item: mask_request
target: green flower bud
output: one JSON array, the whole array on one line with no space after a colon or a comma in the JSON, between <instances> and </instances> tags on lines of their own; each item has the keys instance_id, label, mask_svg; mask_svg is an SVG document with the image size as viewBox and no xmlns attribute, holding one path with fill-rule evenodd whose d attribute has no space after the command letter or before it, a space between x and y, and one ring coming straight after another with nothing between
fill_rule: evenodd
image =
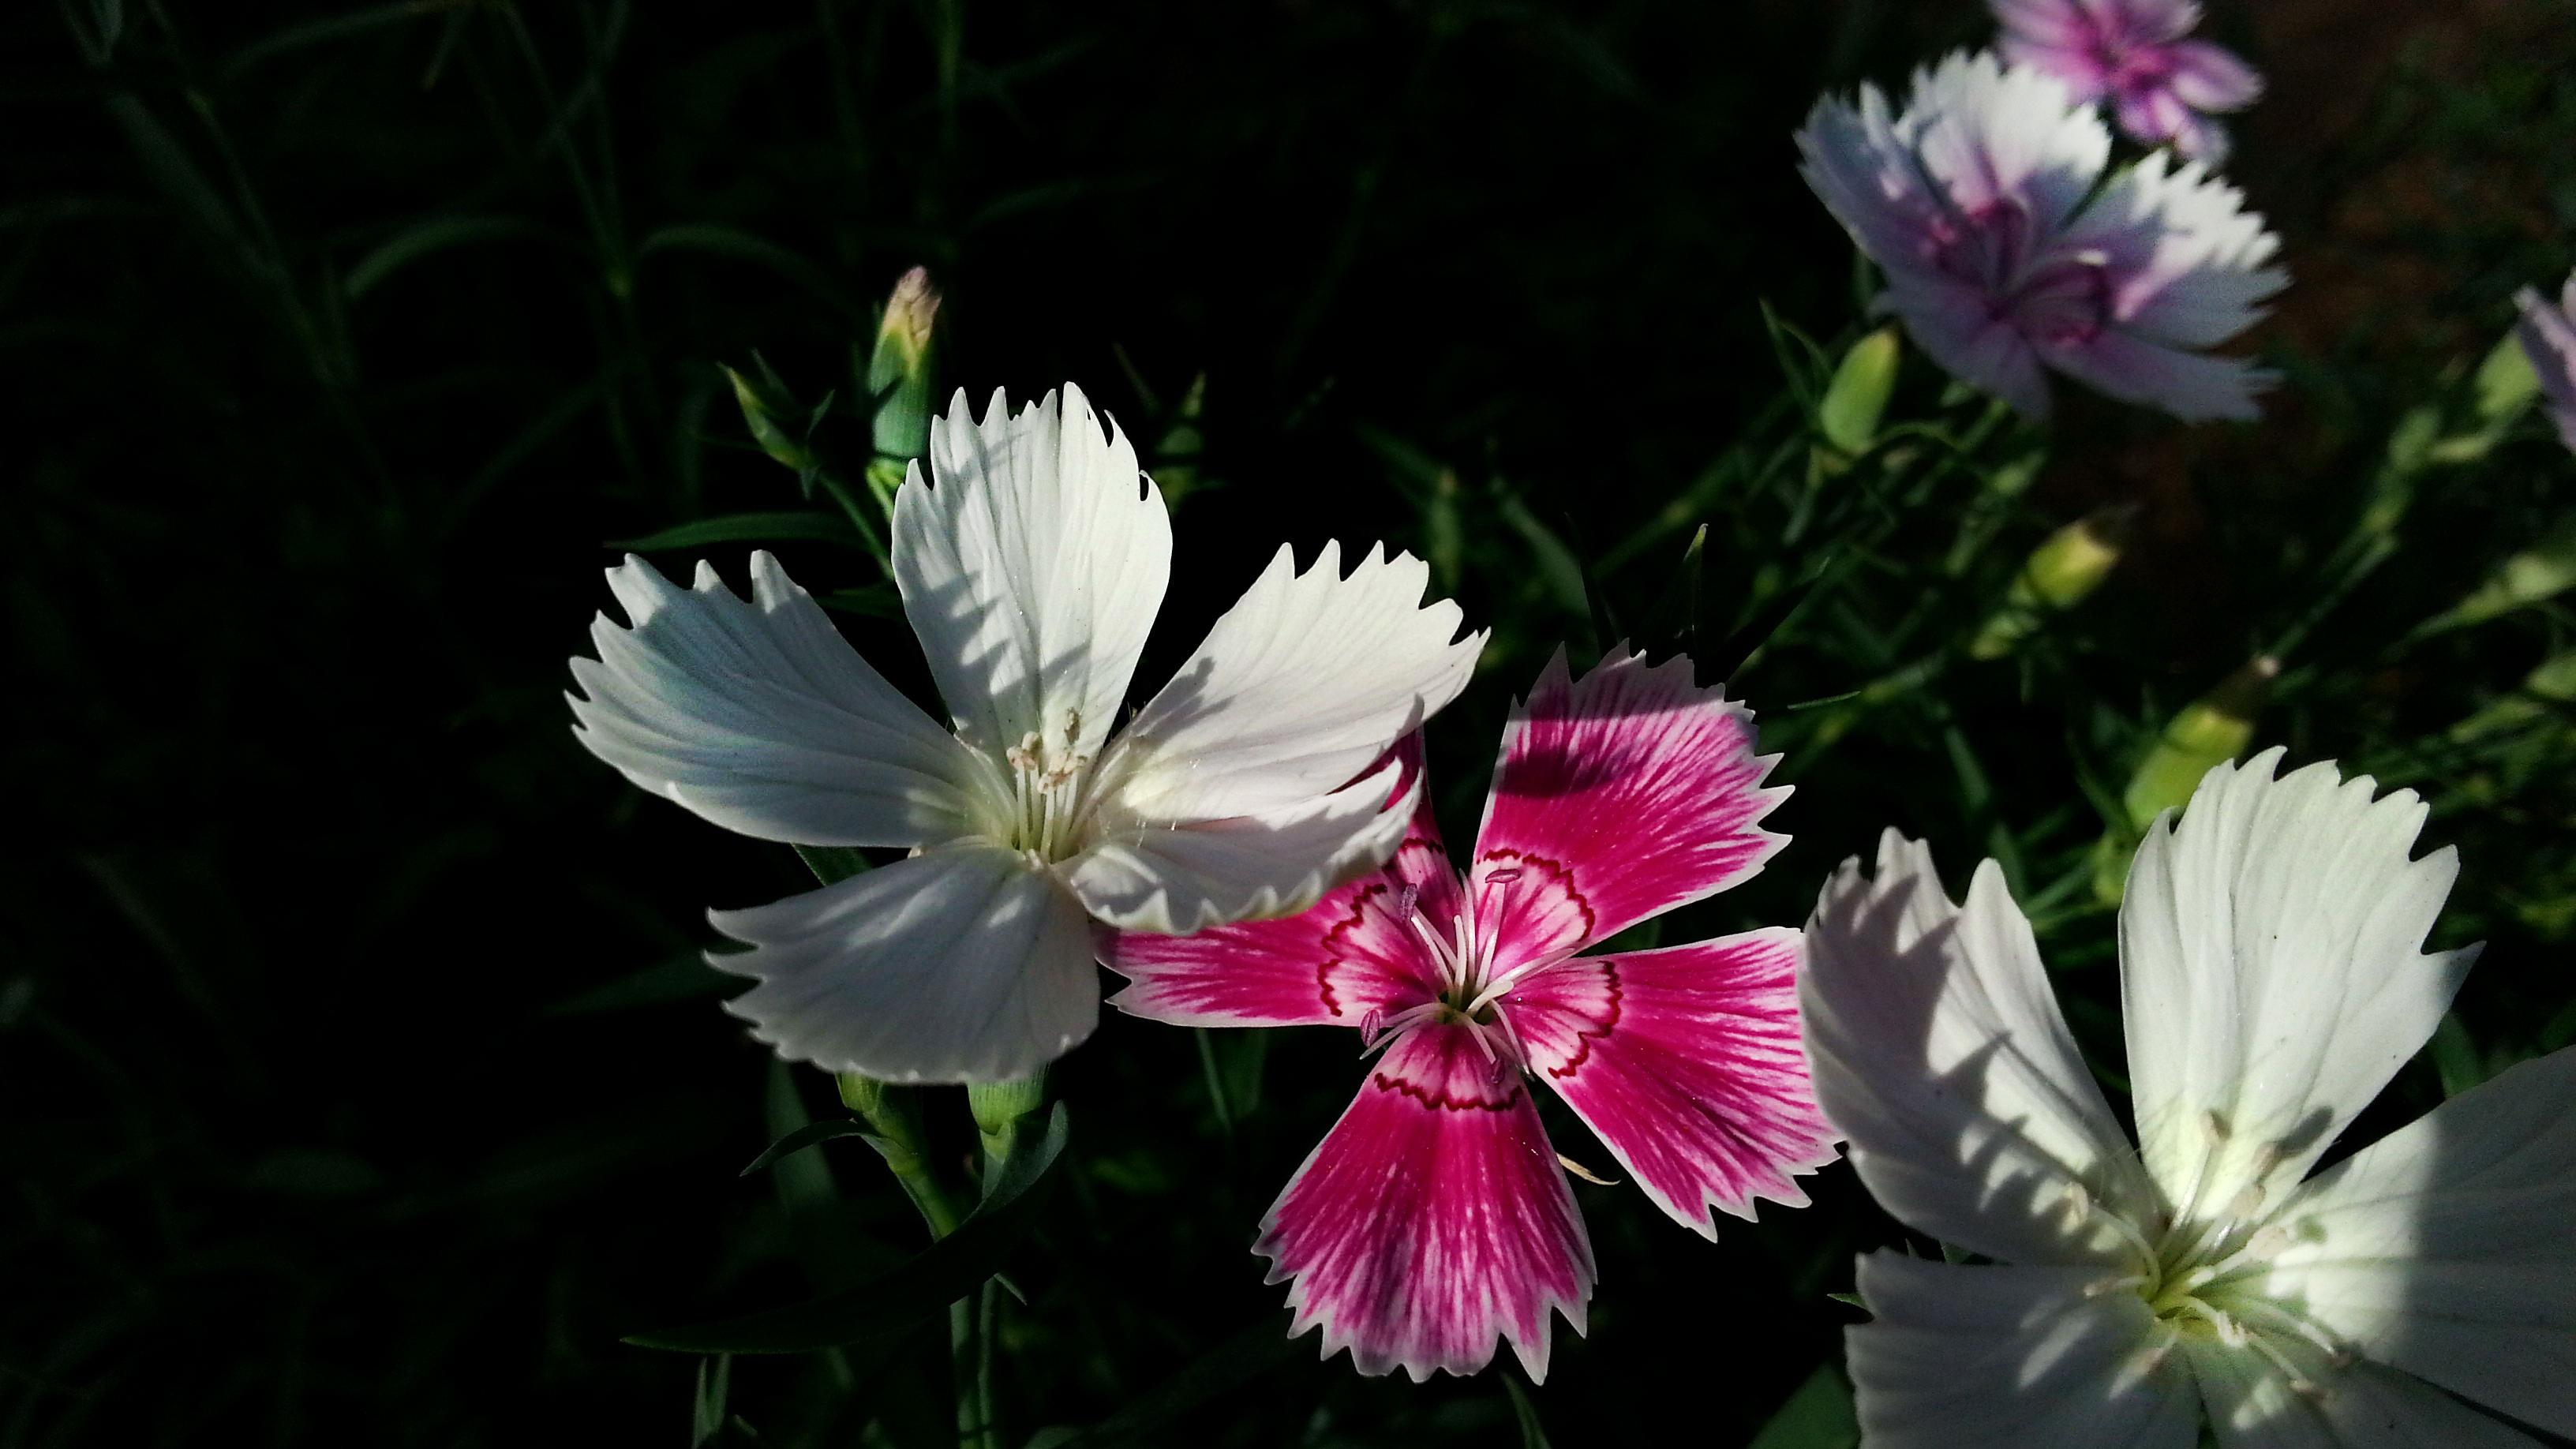
<instances>
[{"instance_id":1,"label":"green flower bud","mask_svg":"<svg viewBox=\"0 0 2576 1449\"><path fill-rule=\"evenodd\" d=\"M2093 850L2093 894L2102 905L2117 906L2124 896L2126 875L2142 831L2165 809L2183 806L2209 770L2242 754L2252 741L2254 727L2281 667L2276 659L2259 655L2179 712L2165 726L2132 775L2121 802L2125 820L2112 822Z\"/></svg>"},{"instance_id":2,"label":"green flower bud","mask_svg":"<svg viewBox=\"0 0 2576 1449\"><path fill-rule=\"evenodd\" d=\"M2105 581L2121 557L2135 514L2135 504L2105 507L2057 531L2031 553L2009 589L2003 606L1987 620L1968 650L1974 659L1989 660L2009 655L2052 614L2069 609L2084 600Z\"/></svg>"},{"instance_id":3,"label":"green flower bud","mask_svg":"<svg viewBox=\"0 0 2576 1449\"><path fill-rule=\"evenodd\" d=\"M2131 829L2141 832L2165 809L2183 806L2208 770L2238 757L2252 742L2255 725L2281 668L2277 659L2259 655L2226 678L2215 688L2180 711L2168 723L2131 778L2123 798Z\"/></svg>"},{"instance_id":4,"label":"green flower bud","mask_svg":"<svg viewBox=\"0 0 2576 1449\"><path fill-rule=\"evenodd\" d=\"M926 269L915 267L898 280L884 309L865 377L867 396L874 401L873 442L876 453L884 457L909 460L926 452L931 408L930 353L940 296L931 286Z\"/></svg>"},{"instance_id":5,"label":"green flower bud","mask_svg":"<svg viewBox=\"0 0 2576 1449\"><path fill-rule=\"evenodd\" d=\"M1028 1077L992 1083L971 1083L966 1087L970 1109L978 1128L985 1159L987 1185L1013 1150L1019 1122L1037 1112L1045 1100L1045 1073L1043 1069Z\"/></svg>"},{"instance_id":6,"label":"green flower bud","mask_svg":"<svg viewBox=\"0 0 2576 1449\"><path fill-rule=\"evenodd\" d=\"M1865 453L1874 441L1898 374L1901 349L1897 330L1891 325L1861 339L1845 354L1818 407L1817 424L1827 444L1845 455Z\"/></svg>"}]
</instances>

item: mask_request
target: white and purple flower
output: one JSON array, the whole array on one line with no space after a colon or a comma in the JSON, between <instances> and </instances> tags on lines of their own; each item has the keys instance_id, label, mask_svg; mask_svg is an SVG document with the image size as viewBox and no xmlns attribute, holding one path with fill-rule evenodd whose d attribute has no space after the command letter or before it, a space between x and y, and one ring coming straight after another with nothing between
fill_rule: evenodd
<instances>
[{"instance_id":1,"label":"white and purple flower","mask_svg":"<svg viewBox=\"0 0 2576 1449\"><path fill-rule=\"evenodd\" d=\"M892 563L905 611L954 723L945 729L886 683L766 552L752 555L749 602L702 564L694 589L679 589L637 558L608 574L628 624L601 615L591 633L599 658L572 660L577 738L636 784L742 835L803 845L908 849L909 856L768 906L710 914L716 928L754 949L709 960L761 983L727 1004L785 1058L894 1081L994 1081L1028 1075L1090 1034L1099 1007L1091 922L1165 932L1296 911L1387 858L1402 838L1412 805L1384 753L1466 684L1484 636L1459 637L1455 604L1423 604L1427 565L1372 549L1345 577L1333 544L1302 574L1285 546L1166 686L1112 734L1171 570L1170 518L1129 444L1070 386L1014 413L998 391L979 422L960 393L895 498Z\"/></svg>"},{"instance_id":2,"label":"white and purple flower","mask_svg":"<svg viewBox=\"0 0 2576 1449\"><path fill-rule=\"evenodd\" d=\"M2005 30L1997 45L2007 61L2054 75L2067 83L2077 104L2109 100L2123 132L2147 146L2171 144L2185 157L2217 165L2230 148L2224 127L2209 117L2249 107L2263 92L2262 76L2237 55L2211 42L2187 38L2203 18L2197 0L1992 0L1993 11Z\"/></svg>"},{"instance_id":3,"label":"white and purple flower","mask_svg":"<svg viewBox=\"0 0 2576 1449\"><path fill-rule=\"evenodd\" d=\"M1952 374L2037 419L2050 411L2049 368L2125 401L2160 408L2187 420L2256 417L2255 394L2275 378L2244 359L2206 354L2256 322L2287 276L2266 264L2279 244L2233 188L2159 152L2105 179L2112 143L2098 116L2076 105L2064 82L2034 70L2004 67L1991 55L1956 54L1916 76L1901 112L1874 86L1863 86L1856 105L1830 96L1818 104L1798 137L1805 179L1888 280L1876 308L1899 316L1917 342Z\"/></svg>"},{"instance_id":4,"label":"white and purple flower","mask_svg":"<svg viewBox=\"0 0 2576 1449\"><path fill-rule=\"evenodd\" d=\"M2532 288L2525 288L2515 298L2521 313L2516 332L2522 348L2536 373L2550 414L2566 446L2576 451L2576 276L2571 276L2555 304Z\"/></svg>"},{"instance_id":5,"label":"white and purple flower","mask_svg":"<svg viewBox=\"0 0 2576 1449\"><path fill-rule=\"evenodd\" d=\"M1750 712L1694 684L1686 658L1655 667L1619 650L1578 681L1558 655L1508 726L1472 865L1453 869L1426 805L1391 862L1292 919L1218 927L1189 937L1118 935L1103 960L1133 983L1111 1003L1141 1017L1193 1026L1348 1025L1382 1053L1354 1102L1299 1169L1265 1218L1255 1250L1273 1260L1271 1281L1291 1280L1292 1334L1320 1325L1325 1355L1349 1348L1360 1372L1476 1373L1506 1338L1534 1380L1547 1370L1551 1310L1581 1329L1595 1270L1587 1235L1533 1099L1532 1080L1552 1086L1664 1213L1713 1240L1712 1207L1750 1218L1756 1198L1804 1204L1793 1178L1833 1159L1832 1137L1810 1093L1795 1010L1799 932L1773 928L1687 945L1604 955L1576 955L1636 923L1742 882L1786 841L1758 823L1789 792L1760 785L1775 757L1756 757Z\"/></svg>"}]
</instances>

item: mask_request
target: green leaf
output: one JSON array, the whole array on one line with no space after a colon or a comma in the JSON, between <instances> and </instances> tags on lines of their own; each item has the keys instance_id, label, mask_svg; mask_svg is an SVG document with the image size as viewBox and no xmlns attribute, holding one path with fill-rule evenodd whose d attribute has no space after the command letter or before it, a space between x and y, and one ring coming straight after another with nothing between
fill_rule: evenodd
<instances>
[{"instance_id":1,"label":"green leaf","mask_svg":"<svg viewBox=\"0 0 2576 1449\"><path fill-rule=\"evenodd\" d=\"M870 864L858 848L797 845L792 847L800 858L821 884L830 885L870 869Z\"/></svg>"},{"instance_id":2,"label":"green leaf","mask_svg":"<svg viewBox=\"0 0 2576 1449\"><path fill-rule=\"evenodd\" d=\"M1826 1363L1814 1371L1754 1437L1747 1449L1850 1449L1859 1443L1860 1431L1850 1391L1832 1365Z\"/></svg>"},{"instance_id":3,"label":"green leaf","mask_svg":"<svg viewBox=\"0 0 2576 1449\"><path fill-rule=\"evenodd\" d=\"M718 1436L725 1425L731 1362L730 1355L719 1355L702 1360L698 1367L693 1403L691 1447L700 1449Z\"/></svg>"},{"instance_id":4,"label":"green leaf","mask_svg":"<svg viewBox=\"0 0 2576 1449\"><path fill-rule=\"evenodd\" d=\"M351 267L341 282L342 295L353 302L411 263L456 246L503 240L540 240L562 243L563 237L547 228L517 217L441 217L409 226L369 252Z\"/></svg>"},{"instance_id":5,"label":"green leaf","mask_svg":"<svg viewBox=\"0 0 2576 1449\"><path fill-rule=\"evenodd\" d=\"M936 1316L999 1272L1008 1255L1036 1223L1069 1133L1066 1108L1056 1105L1043 1140L1014 1153L982 1201L957 1230L897 1268L845 1290L800 1303L714 1322L636 1334L624 1341L638 1346L696 1353L797 1353L889 1335Z\"/></svg>"},{"instance_id":6,"label":"green leaf","mask_svg":"<svg viewBox=\"0 0 2576 1449\"><path fill-rule=\"evenodd\" d=\"M718 543L771 540L805 540L829 542L851 547L864 547L859 534L844 518L816 511L791 510L735 514L685 523L638 538L608 542L607 547L639 552L693 548Z\"/></svg>"},{"instance_id":7,"label":"green leaf","mask_svg":"<svg viewBox=\"0 0 2576 1449\"><path fill-rule=\"evenodd\" d=\"M1263 1320L1238 1333L1125 1406L1109 1418L1088 1429L1050 1428L1031 1438L1026 1449L1093 1449L1143 1439L1204 1403L1226 1394L1303 1354L1276 1318ZM1147 1442L1168 1442L1168 1436L1155 1436Z\"/></svg>"},{"instance_id":8,"label":"green leaf","mask_svg":"<svg viewBox=\"0 0 2576 1449\"><path fill-rule=\"evenodd\" d=\"M227 81L233 80L262 59L316 44L429 17L440 11L466 8L455 0L399 0L393 3L289 26L243 48L225 63L222 73Z\"/></svg>"},{"instance_id":9,"label":"green leaf","mask_svg":"<svg viewBox=\"0 0 2576 1449\"><path fill-rule=\"evenodd\" d=\"M2446 1013L2436 1030L2428 1049L2447 1097L2455 1097L2481 1084L2488 1075L2481 1057L2465 1026L2455 1013Z\"/></svg>"},{"instance_id":10,"label":"green leaf","mask_svg":"<svg viewBox=\"0 0 2576 1449\"><path fill-rule=\"evenodd\" d=\"M646 236L635 249L638 260L666 251L689 251L761 265L820 298L845 315L856 317L863 315L852 303L840 283L822 268L788 248L736 228L715 224L681 224L662 227Z\"/></svg>"},{"instance_id":11,"label":"green leaf","mask_svg":"<svg viewBox=\"0 0 2576 1449\"><path fill-rule=\"evenodd\" d=\"M870 1129L860 1121L844 1119L811 1122L780 1137L743 1169L740 1175L746 1177L767 1167L783 1158L825 1141L849 1137L870 1137Z\"/></svg>"},{"instance_id":12,"label":"green leaf","mask_svg":"<svg viewBox=\"0 0 2576 1449\"><path fill-rule=\"evenodd\" d=\"M861 587L839 590L818 596L818 601L828 609L873 618L895 619L903 617L903 605L899 594L891 583L880 583Z\"/></svg>"},{"instance_id":13,"label":"green leaf","mask_svg":"<svg viewBox=\"0 0 2576 1449\"><path fill-rule=\"evenodd\" d=\"M708 997L745 984L741 978L716 970L693 952L667 960L623 978L572 997L546 1009L541 1015L552 1017L593 1014L634 1009Z\"/></svg>"}]
</instances>

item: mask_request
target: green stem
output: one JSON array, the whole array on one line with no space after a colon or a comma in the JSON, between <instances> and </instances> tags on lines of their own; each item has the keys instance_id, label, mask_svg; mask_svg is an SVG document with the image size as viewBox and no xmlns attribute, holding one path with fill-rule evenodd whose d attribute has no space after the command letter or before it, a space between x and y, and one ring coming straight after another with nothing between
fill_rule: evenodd
<instances>
[{"instance_id":1,"label":"green stem","mask_svg":"<svg viewBox=\"0 0 2576 1449\"><path fill-rule=\"evenodd\" d=\"M956 1229L962 1218L929 1164L920 1128L907 1099L880 1082L850 1072L837 1078L841 1100L869 1124L886 1164L922 1216L934 1239L943 1238Z\"/></svg>"},{"instance_id":2,"label":"green stem","mask_svg":"<svg viewBox=\"0 0 2576 1449\"><path fill-rule=\"evenodd\" d=\"M993 1365L996 1320L1001 1289L997 1281L988 1279L980 1290L975 1386L976 1436L970 1441L961 1433L961 1443L972 1443L983 1449L1002 1449L994 1388Z\"/></svg>"}]
</instances>

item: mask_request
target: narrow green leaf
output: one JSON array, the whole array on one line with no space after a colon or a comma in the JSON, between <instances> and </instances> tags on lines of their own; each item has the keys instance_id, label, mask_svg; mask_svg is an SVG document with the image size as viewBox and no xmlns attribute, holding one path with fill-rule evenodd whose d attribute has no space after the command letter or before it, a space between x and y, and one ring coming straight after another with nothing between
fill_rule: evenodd
<instances>
[{"instance_id":1,"label":"narrow green leaf","mask_svg":"<svg viewBox=\"0 0 2576 1449\"><path fill-rule=\"evenodd\" d=\"M827 608L864 617L895 619L903 617L902 599L893 584L883 582L862 587L838 590L818 596L818 601Z\"/></svg>"},{"instance_id":2,"label":"narrow green leaf","mask_svg":"<svg viewBox=\"0 0 2576 1449\"><path fill-rule=\"evenodd\" d=\"M714 996L746 984L743 979L715 969L693 952L672 958L618 980L568 998L542 1012L547 1017L586 1015L640 1008Z\"/></svg>"},{"instance_id":3,"label":"narrow green leaf","mask_svg":"<svg viewBox=\"0 0 2576 1449\"><path fill-rule=\"evenodd\" d=\"M472 0L400 0L394 3L291 25L243 48L226 62L222 72L226 80L233 80L261 60L296 49L426 17L442 11L466 9Z\"/></svg>"},{"instance_id":4,"label":"narrow green leaf","mask_svg":"<svg viewBox=\"0 0 2576 1449\"><path fill-rule=\"evenodd\" d=\"M863 540L844 518L807 509L727 515L682 524L638 538L608 542L606 547L638 552L692 548L719 543L772 540L811 540L861 548Z\"/></svg>"},{"instance_id":5,"label":"narrow green leaf","mask_svg":"<svg viewBox=\"0 0 2576 1449\"><path fill-rule=\"evenodd\" d=\"M843 287L827 271L790 249L747 232L729 226L702 223L665 226L647 235L635 248L638 260L666 251L683 251L718 256L763 266L818 297L846 315L857 317L863 315L851 302Z\"/></svg>"},{"instance_id":6,"label":"narrow green leaf","mask_svg":"<svg viewBox=\"0 0 2576 1449\"><path fill-rule=\"evenodd\" d=\"M866 871L871 867L863 854L858 848L797 845L792 847L803 862L822 884L829 885Z\"/></svg>"},{"instance_id":7,"label":"narrow green leaf","mask_svg":"<svg viewBox=\"0 0 2576 1449\"><path fill-rule=\"evenodd\" d=\"M1226 1394L1303 1354L1277 1319L1265 1319L1243 1330L1137 1398L1103 1422L1086 1430L1050 1429L1031 1439L1028 1449L1105 1449L1111 1445L1138 1441L1166 1443L1166 1437L1149 1437L1191 1410Z\"/></svg>"},{"instance_id":8,"label":"narrow green leaf","mask_svg":"<svg viewBox=\"0 0 2576 1449\"><path fill-rule=\"evenodd\" d=\"M870 1137L870 1130L866 1124L852 1119L811 1122L784 1135L770 1145L738 1174L746 1177L771 1165L780 1159L825 1141L849 1137Z\"/></svg>"},{"instance_id":9,"label":"narrow green leaf","mask_svg":"<svg viewBox=\"0 0 2576 1449\"><path fill-rule=\"evenodd\" d=\"M538 240L561 243L567 240L548 228L520 218L459 216L430 219L405 228L359 259L344 276L340 289L345 298L354 302L411 263L457 246L504 240Z\"/></svg>"},{"instance_id":10,"label":"narrow green leaf","mask_svg":"<svg viewBox=\"0 0 2576 1449\"><path fill-rule=\"evenodd\" d=\"M1036 1222L1069 1133L1066 1108L1057 1104L1043 1140L1014 1153L984 1199L957 1230L897 1268L845 1290L800 1303L714 1322L637 1334L624 1340L637 1346L700 1353L797 1353L883 1336L930 1319L995 1275Z\"/></svg>"},{"instance_id":11,"label":"narrow green leaf","mask_svg":"<svg viewBox=\"0 0 2576 1449\"><path fill-rule=\"evenodd\" d=\"M2455 1097L2481 1084L2488 1077L2482 1058L2465 1026L2455 1013L2446 1013L2431 1040L2428 1050L2441 1081L2446 1097Z\"/></svg>"},{"instance_id":12,"label":"narrow green leaf","mask_svg":"<svg viewBox=\"0 0 2576 1449\"><path fill-rule=\"evenodd\" d=\"M1860 1429L1850 1391L1832 1365L1826 1363L1812 1373L1756 1435L1747 1449L1852 1449L1860 1440Z\"/></svg>"},{"instance_id":13,"label":"narrow green leaf","mask_svg":"<svg viewBox=\"0 0 2576 1449\"><path fill-rule=\"evenodd\" d=\"M698 1367L693 1404L691 1449L700 1449L718 1436L725 1425L731 1362L731 1355L718 1355L701 1361Z\"/></svg>"}]
</instances>

